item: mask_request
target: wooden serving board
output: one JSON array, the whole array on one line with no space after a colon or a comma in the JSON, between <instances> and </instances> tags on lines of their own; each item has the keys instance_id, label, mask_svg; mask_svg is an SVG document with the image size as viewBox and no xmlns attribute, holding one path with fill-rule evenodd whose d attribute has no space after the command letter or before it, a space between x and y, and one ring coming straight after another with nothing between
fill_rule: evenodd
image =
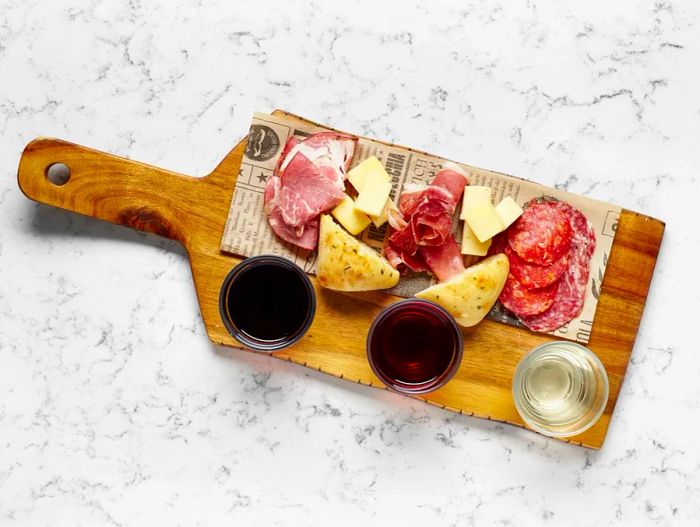
<instances>
[{"instance_id":1,"label":"wooden serving board","mask_svg":"<svg viewBox=\"0 0 700 527\"><path fill-rule=\"evenodd\" d=\"M222 252L219 248L246 140L236 145L210 175L200 178L190 177L55 139L39 138L26 145L17 171L19 186L27 197L36 201L180 241L188 252L201 311L210 339L218 344L241 347L225 330L218 308L219 290L226 275L241 259ZM602 287L594 325L588 346L599 356L606 368L610 383L610 397L603 416L592 428L565 441L592 448L602 446L632 351L664 230L664 222L623 209ZM417 399L459 413L524 426L515 408L511 394L511 378L521 357L534 347L556 338L484 319L477 327L464 329L464 357L459 371L445 387ZM334 292L320 288L312 276L318 302L315 320L305 337L292 347L272 355L355 383L384 388L369 367L365 353L365 340L370 323L382 308L399 299L380 292L355 294ZM59 162L68 165L71 171L70 180L63 186L53 185L46 176L48 166Z\"/></svg>"}]
</instances>

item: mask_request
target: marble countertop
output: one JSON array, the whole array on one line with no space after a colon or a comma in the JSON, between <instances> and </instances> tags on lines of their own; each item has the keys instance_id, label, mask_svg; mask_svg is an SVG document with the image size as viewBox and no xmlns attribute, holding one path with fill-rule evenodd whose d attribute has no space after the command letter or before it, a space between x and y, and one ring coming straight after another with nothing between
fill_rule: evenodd
<instances>
[{"instance_id":1,"label":"marble countertop","mask_svg":"<svg viewBox=\"0 0 700 527\"><path fill-rule=\"evenodd\" d=\"M276 2L261 0L170 3L108 0L79 3L0 0L0 426L0 524L5 525L437 525L697 525L700 520L700 351L691 331L700 306L697 275L700 113L700 5L696 2L520 2L440 1ZM282 108L340 128L396 142L608 201L667 221L667 231L632 359L604 448L593 452L509 426L456 415L388 393L351 384L268 357L214 346L205 335L184 250L174 243L30 202L18 190L15 171L23 146L37 135L54 136L184 173L205 175L245 133L253 112Z\"/></svg>"}]
</instances>

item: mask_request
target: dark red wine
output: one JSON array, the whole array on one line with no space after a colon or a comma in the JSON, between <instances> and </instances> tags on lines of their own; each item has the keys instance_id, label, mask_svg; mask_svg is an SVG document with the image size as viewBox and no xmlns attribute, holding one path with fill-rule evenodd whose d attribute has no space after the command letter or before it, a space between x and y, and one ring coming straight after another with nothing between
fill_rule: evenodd
<instances>
[{"instance_id":1,"label":"dark red wine","mask_svg":"<svg viewBox=\"0 0 700 527\"><path fill-rule=\"evenodd\" d=\"M456 371L462 358L462 335L453 318L439 306L430 302L416 299L410 299L390 306L378 316L370 330L367 343L368 357L375 374L388 386L398 391L406 393L425 393L441 387Z\"/></svg>"},{"instance_id":2,"label":"dark red wine","mask_svg":"<svg viewBox=\"0 0 700 527\"><path fill-rule=\"evenodd\" d=\"M224 282L222 289L220 303L223 318L228 330L234 337L245 345L253 349L273 351L288 346L300 338L307 330L313 318L315 307L315 298L313 288L306 274L297 266L288 260L274 256L263 255L245 260L231 272Z\"/></svg>"}]
</instances>

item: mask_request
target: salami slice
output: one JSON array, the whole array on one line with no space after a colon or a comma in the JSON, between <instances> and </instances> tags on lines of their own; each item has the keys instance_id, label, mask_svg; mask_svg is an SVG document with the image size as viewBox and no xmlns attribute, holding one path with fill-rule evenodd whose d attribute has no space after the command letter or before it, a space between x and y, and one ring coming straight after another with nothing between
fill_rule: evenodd
<instances>
[{"instance_id":1,"label":"salami slice","mask_svg":"<svg viewBox=\"0 0 700 527\"><path fill-rule=\"evenodd\" d=\"M507 245L505 252L509 259L510 265L510 272L518 281L523 286L528 289L537 288L542 288L551 285L559 279L569 267L569 252L548 266L543 266L532 264L524 260Z\"/></svg>"},{"instance_id":2,"label":"salami slice","mask_svg":"<svg viewBox=\"0 0 700 527\"><path fill-rule=\"evenodd\" d=\"M511 274L510 274L499 297L500 302L508 309L521 319L526 316L533 316L547 311L553 305L558 289L558 284L554 283L544 288L530 289L526 288Z\"/></svg>"},{"instance_id":3,"label":"salami slice","mask_svg":"<svg viewBox=\"0 0 700 527\"><path fill-rule=\"evenodd\" d=\"M525 261L539 265L550 265L563 256L570 250L572 230L568 214L557 204L561 202L543 201L533 201L525 209L522 215L508 231L508 241L511 248Z\"/></svg>"},{"instance_id":4,"label":"salami slice","mask_svg":"<svg viewBox=\"0 0 700 527\"><path fill-rule=\"evenodd\" d=\"M569 267L558 282L556 294L553 305L547 310L537 315L524 315L519 318L526 326L535 331L550 332L555 330L580 315L585 299L590 270L590 263L596 244L595 234L591 225L581 212L565 203L561 202L556 207L566 212L569 218L573 233L569 255Z\"/></svg>"}]
</instances>

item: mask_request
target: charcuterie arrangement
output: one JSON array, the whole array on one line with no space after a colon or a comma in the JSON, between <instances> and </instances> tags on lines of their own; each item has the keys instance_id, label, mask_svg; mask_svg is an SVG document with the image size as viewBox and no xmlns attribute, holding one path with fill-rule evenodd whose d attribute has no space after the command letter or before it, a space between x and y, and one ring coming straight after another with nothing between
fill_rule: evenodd
<instances>
[{"instance_id":1,"label":"charcuterie arrangement","mask_svg":"<svg viewBox=\"0 0 700 527\"><path fill-rule=\"evenodd\" d=\"M288 138L264 189L264 213L279 242L318 252L316 275L322 287L342 291L363 291L395 287L401 277L413 273L428 273L437 283L415 294L419 298L429 299L445 308L463 326L472 326L483 319L497 300L531 330L547 332L558 329L581 313L590 272L590 262L596 242L594 230L583 213L568 203L546 196L526 202L522 208L509 196L494 206L490 187L470 185L470 175L459 166L448 163L439 169L427 185L407 185L394 203L391 197L392 185L391 177L377 156L370 156L351 169L358 138L333 131L321 131L300 139L293 135ZM388 228L380 252L355 237L372 225L379 229L386 224Z\"/></svg>"},{"instance_id":2,"label":"charcuterie arrangement","mask_svg":"<svg viewBox=\"0 0 700 527\"><path fill-rule=\"evenodd\" d=\"M387 387L451 411L525 426L595 449L602 445L632 350L664 230L663 222L636 212L515 177L459 163L407 147L344 133L282 111L255 115L247 138L236 145L207 177L192 177L52 138L41 137L27 144L18 167L18 183L26 196L39 202L176 240L184 245L189 256L199 305L208 336L214 343L271 352L275 357L361 384ZM551 406L552 388L576 397L558 397L558 406ZM67 177L51 179L52 168L59 167ZM536 382L545 371L546 386Z\"/></svg>"}]
</instances>

